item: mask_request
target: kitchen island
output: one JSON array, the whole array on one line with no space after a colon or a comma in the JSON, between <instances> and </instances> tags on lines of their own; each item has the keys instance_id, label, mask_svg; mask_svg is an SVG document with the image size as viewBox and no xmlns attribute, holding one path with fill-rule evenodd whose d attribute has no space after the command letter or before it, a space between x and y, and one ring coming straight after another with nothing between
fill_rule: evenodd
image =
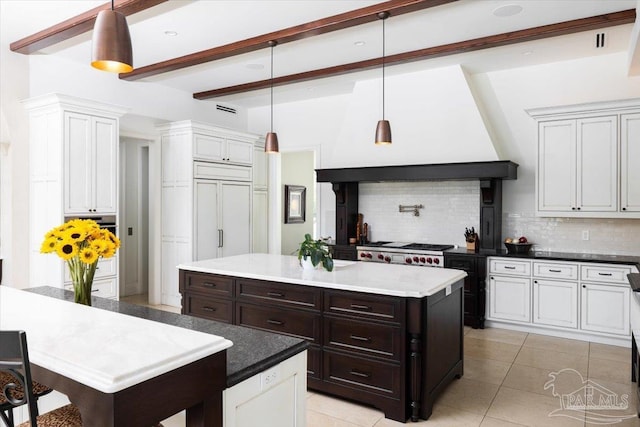
<instances>
[{"instance_id":1,"label":"kitchen island","mask_svg":"<svg viewBox=\"0 0 640 427\"><path fill-rule=\"evenodd\" d=\"M296 257L264 254L248 254L187 263L179 265L183 313L303 338L309 342L307 374L309 388L377 407L384 411L386 417L399 421L427 419L431 414L434 401L449 383L463 374L463 280L467 273L457 270L426 268L407 268L397 265L351 262L337 262L333 272L322 270L302 270Z\"/></svg>"}]
</instances>

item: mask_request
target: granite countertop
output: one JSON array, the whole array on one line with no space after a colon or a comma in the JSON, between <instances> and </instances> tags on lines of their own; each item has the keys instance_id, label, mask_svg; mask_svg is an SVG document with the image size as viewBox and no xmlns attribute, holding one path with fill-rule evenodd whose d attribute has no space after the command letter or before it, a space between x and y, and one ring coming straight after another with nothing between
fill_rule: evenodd
<instances>
[{"instance_id":1,"label":"granite countertop","mask_svg":"<svg viewBox=\"0 0 640 427\"><path fill-rule=\"evenodd\" d=\"M301 339L247 328L199 318L159 310L152 308L92 296L92 307L150 320L191 330L216 335L230 340L233 344L227 351L227 387L230 387L266 369L279 363L308 348L308 343ZM73 292L51 287L38 287L25 290L50 297L73 302Z\"/></svg>"},{"instance_id":2,"label":"granite countertop","mask_svg":"<svg viewBox=\"0 0 640 427\"><path fill-rule=\"evenodd\" d=\"M329 272L323 269L305 270L300 267L297 257L293 256L254 253L186 263L179 265L179 269L197 272L271 281L326 288L393 296L419 298L433 295L467 276L465 272L459 270L435 268L408 268L404 265L335 260L333 272Z\"/></svg>"},{"instance_id":3,"label":"granite countertop","mask_svg":"<svg viewBox=\"0 0 640 427\"><path fill-rule=\"evenodd\" d=\"M628 279L631 287L634 292L640 292L640 273L631 273L627 275Z\"/></svg>"}]
</instances>

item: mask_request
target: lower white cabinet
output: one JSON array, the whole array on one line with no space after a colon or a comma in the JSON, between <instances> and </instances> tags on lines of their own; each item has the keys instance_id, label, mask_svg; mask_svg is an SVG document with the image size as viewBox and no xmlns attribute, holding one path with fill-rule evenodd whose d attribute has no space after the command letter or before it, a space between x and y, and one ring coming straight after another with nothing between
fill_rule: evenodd
<instances>
[{"instance_id":1,"label":"lower white cabinet","mask_svg":"<svg viewBox=\"0 0 640 427\"><path fill-rule=\"evenodd\" d=\"M307 351L304 351L228 389L223 392L223 427L306 427Z\"/></svg>"},{"instance_id":2,"label":"lower white cabinet","mask_svg":"<svg viewBox=\"0 0 640 427\"><path fill-rule=\"evenodd\" d=\"M630 317L629 313L630 295L630 286L617 286L588 283L583 283L581 291L581 303L583 314L581 318L581 329L590 331L629 335L630 331Z\"/></svg>"},{"instance_id":3,"label":"lower white cabinet","mask_svg":"<svg viewBox=\"0 0 640 427\"><path fill-rule=\"evenodd\" d=\"M490 300L489 307L489 318L510 320L524 322L530 322L530 306L531 282L529 278L494 276L490 276L489 285Z\"/></svg>"},{"instance_id":4,"label":"lower white cabinet","mask_svg":"<svg viewBox=\"0 0 640 427\"><path fill-rule=\"evenodd\" d=\"M534 324L550 325L577 328L578 324L578 286L577 282L566 282L537 279L533 281L533 311L532 320Z\"/></svg>"}]
</instances>

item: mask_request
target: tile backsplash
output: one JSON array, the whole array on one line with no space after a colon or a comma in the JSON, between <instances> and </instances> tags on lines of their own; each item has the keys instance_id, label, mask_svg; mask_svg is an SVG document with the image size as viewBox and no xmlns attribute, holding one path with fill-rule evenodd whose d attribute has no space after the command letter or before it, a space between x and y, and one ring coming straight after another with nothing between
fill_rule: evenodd
<instances>
[{"instance_id":1,"label":"tile backsplash","mask_svg":"<svg viewBox=\"0 0 640 427\"><path fill-rule=\"evenodd\" d=\"M359 209L370 228L370 239L375 242L380 240L456 244L464 247L464 228L473 226L478 230L480 189L478 181L431 181L427 182L399 182L361 183L359 187ZM552 218L537 217L534 212L503 212L502 238L525 236L535 244L534 250L543 251L611 254L640 256L640 219ZM410 212L398 212L398 205L424 205L417 217ZM589 240L582 240L583 230L588 232Z\"/></svg>"}]
</instances>

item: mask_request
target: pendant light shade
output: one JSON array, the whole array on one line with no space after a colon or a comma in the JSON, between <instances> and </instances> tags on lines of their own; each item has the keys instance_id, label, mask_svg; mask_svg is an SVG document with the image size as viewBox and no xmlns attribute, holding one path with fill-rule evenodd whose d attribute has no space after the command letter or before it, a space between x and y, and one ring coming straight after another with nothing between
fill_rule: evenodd
<instances>
[{"instance_id":1,"label":"pendant light shade","mask_svg":"<svg viewBox=\"0 0 640 427\"><path fill-rule=\"evenodd\" d=\"M92 60L91 65L95 68L105 71L120 73L127 73L133 71L133 59L131 39L129 30L125 16L121 13L114 10L113 0L111 1L111 10L103 10L98 13L94 27L92 45Z\"/></svg>"},{"instance_id":2,"label":"pendant light shade","mask_svg":"<svg viewBox=\"0 0 640 427\"><path fill-rule=\"evenodd\" d=\"M267 133L265 141L265 153L279 153L279 148L277 134L273 130L273 48L277 45L277 41L273 40L268 43L271 48L271 76L270 99L270 120L271 124L270 128L270 132Z\"/></svg>"},{"instance_id":3,"label":"pendant light shade","mask_svg":"<svg viewBox=\"0 0 640 427\"><path fill-rule=\"evenodd\" d=\"M375 142L376 145L388 145L392 143L391 130L389 121L385 119L385 21L389 16L389 12L378 12L378 18L382 20L383 26L383 46L382 59L382 120L378 121L376 129Z\"/></svg>"}]
</instances>

